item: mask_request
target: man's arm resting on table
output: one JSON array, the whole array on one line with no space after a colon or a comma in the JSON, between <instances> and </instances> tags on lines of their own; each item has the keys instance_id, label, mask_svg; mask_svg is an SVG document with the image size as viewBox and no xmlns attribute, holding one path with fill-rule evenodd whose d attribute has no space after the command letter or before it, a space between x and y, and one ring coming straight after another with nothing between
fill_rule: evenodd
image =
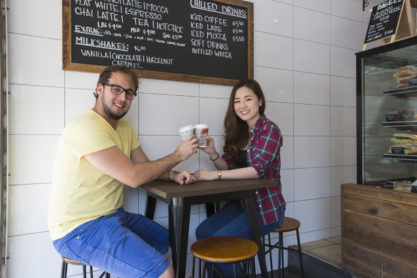
<instances>
[{"instance_id":1,"label":"man's arm resting on table","mask_svg":"<svg viewBox=\"0 0 417 278\"><path fill-rule=\"evenodd\" d=\"M180 154L176 151L173 153L155 161L150 161L139 147L132 151L132 160L123 153L117 146L113 146L113 147L95 152L87 155L85 157L88 161L101 171L123 183L131 187L137 187L156 179L161 176L167 175L168 171L180 162L185 159L183 155Z\"/></svg>"},{"instance_id":2,"label":"man's arm resting on table","mask_svg":"<svg viewBox=\"0 0 417 278\"><path fill-rule=\"evenodd\" d=\"M131 151L131 160L135 163L137 164L150 162L150 160L149 159L140 146ZM164 180L169 180L170 169L168 171L161 174L157 179Z\"/></svg>"},{"instance_id":3,"label":"man's arm resting on table","mask_svg":"<svg viewBox=\"0 0 417 278\"><path fill-rule=\"evenodd\" d=\"M195 182L195 177L191 175L191 173L187 171L177 172L179 171L170 170L168 171L163 173L156 179L162 180L166 180L173 181L177 183L182 185L185 184L189 184ZM131 152L131 158L134 163L143 163L150 162L149 158L148 158L140 146Z\"/></svg>"}]
</instances>

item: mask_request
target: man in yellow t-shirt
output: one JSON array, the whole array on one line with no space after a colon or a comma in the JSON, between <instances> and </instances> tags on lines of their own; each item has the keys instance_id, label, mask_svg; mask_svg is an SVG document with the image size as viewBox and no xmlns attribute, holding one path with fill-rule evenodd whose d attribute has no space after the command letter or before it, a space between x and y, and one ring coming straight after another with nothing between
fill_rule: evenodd
<instances>
[{"instance_id":1,"label":"man in yellow t-shirt","mask_svg":"<svg viewBox=\"0 0 417 278\"><path fill-rule=\"evenodd\" d=\"M142 215L125 212L122 207L123 203L123 186L138 187L155 179L169 179L181 184L189 184L196 180L188 171L178 172L170 170L180 162L187 159L196 152L197 142L195 136L191 135L179 145L173 153L155 161L150 161L141 148L137 133L129 122L122 118L128 112L138 87L138 80L136 74L125 66L112 66L105 69L100 75L95 91L96 103L92 109L72 120L65 128L59 143L54 166L52 191L48 219L49 230L54 246L60 254L68 258L94 266L120 277L174 277L174 271L167 258L168 248L168 230Z\"/></svg>"}]
</instances>

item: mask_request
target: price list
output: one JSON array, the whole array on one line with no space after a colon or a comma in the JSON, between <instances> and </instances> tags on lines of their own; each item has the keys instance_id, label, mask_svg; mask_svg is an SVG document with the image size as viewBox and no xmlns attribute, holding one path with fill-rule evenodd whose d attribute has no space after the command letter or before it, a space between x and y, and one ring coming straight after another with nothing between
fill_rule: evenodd
<instances>
[{"instance_id":1,"label":"price list","mask_svg":"<svg viewBox=\"0 0 417 278\"><path fill-rule=\"evenodd\" d=\"M377 40L394 34L397 26L400 13L402 8L403 0L389 0L385 2L373 7L369 23L365 40L365 43Z\"/></svg>"},{"instance_id":2,"label":"price list","mask_svg":"<svg viewBox=\"0 0 417 278\"><path fill-rule=\"evenodd\" d=\"M196 0L178 1L172 2L160 0L64 0L64 7L69 5L71 22L64 18L64 29L69 27L71 31L69 48L71 52L71 63L95 65L125 65L132 68L142 70L236 79L248 78L248 7L227 4L222 2Z\"/></svg>"}]
</instances>

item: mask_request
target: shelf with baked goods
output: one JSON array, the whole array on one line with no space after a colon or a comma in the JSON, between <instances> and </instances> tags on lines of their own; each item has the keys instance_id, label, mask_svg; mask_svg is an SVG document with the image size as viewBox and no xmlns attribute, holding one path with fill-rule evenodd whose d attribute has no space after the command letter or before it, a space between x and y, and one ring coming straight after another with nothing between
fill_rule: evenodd
<instances>
[{"instance_id":1,"label":"shelf with baked goods","mask_svg":"<svg viewBox=\"0 0 417 278\"><path fill-rule=\"evenodd\" d=\"M417 176L417 151L406 149L412 145L417 147L417 36L356 53L357 74L356 78L357 98L357 126L357 175L359 184L370 184L374 181L389 180L397 180L410 176ZM405 151L401 153L388 150L394 147L398 150L401 145ZM416 138L402 139L395 135L407 135Z\"/></svg>"},{"instance_id":2,"label":"shelf with baked goods","mask_svg":"<svg viewBox=\"0 0 417 278\"><path fill-rule=\"evenodd\" d=\"M410 129L414 130L417 129L417 120L415 121L387 121L382 124L385 127L391 127L399 129Z\"/></svg>"},{"instance_id":3,"label":"shelf with baked goods","mask_svg":"<svg viewBox=\"0 0 417 278\"><path fill-rule=\"evenodd\" d=\"M398 97L417 97L417 86L409 86L407 87L401 88L385 91L382 93L385 95L390 95Z\"/></svg>"},{"instance_id":4,"label":"shelf with baked goods","mask_svg":"<svg viewBox=\"0 0 417 278\"><path fill-rule=\"evenodd\" d=\"M395 154L387 153L383 155L383 157L388 158L397 159L403 161L413 162L417 162L417 153L416 155L408 154Z\"/></svg>"},{"instance_id":5,"label":"shelf with baked goods","mask_svg":"<svg viewBox=\"0 0 417 278\"><path fill-rule=\"evenodd\" d=\"M411 183L415 181L417 177L411 176L413 177L408 177L392 179L386 179L369 181L368 184L370 185L379 186L385 188L393 189L394 188L394 184L402 183L406 183L411 185Z\"/></svg>"}]
</instances>

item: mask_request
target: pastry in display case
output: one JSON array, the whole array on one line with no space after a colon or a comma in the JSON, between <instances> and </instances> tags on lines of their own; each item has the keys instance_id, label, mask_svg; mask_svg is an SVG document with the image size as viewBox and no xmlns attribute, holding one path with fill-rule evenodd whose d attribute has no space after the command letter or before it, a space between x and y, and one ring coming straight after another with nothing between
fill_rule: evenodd
<instances>
[{"instance_id":1,"label":"pastry in display case","mask_svg":"<svg viewBox=\"0 0 417 278\"><path fill-rule=\"evenodd\" d=\"M357 146L358 184L377 185L390 188L401 188L402 191L417 180L417 36L360 52L356 54L357 64Z\"/></svg>"}]
</instances>

